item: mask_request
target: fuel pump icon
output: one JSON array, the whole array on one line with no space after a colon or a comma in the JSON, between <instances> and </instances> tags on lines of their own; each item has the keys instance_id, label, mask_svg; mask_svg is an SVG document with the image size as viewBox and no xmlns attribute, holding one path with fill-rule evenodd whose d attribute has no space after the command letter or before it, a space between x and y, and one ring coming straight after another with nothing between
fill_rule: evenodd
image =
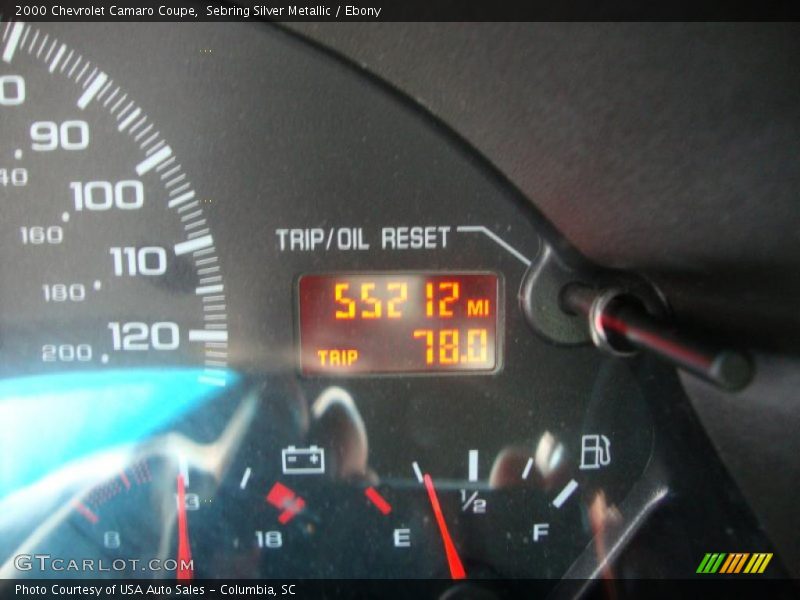
<instances>
[{"instance_id":1,"label":"fuel pump icon","mask_svg":"<svg viewBox=\"0 0 800 600\"><path fill-rule=\"evenodd\" d=\"M581 463L579 468L582 470L594 470L609 465L611 461L610 446L610 441L607 436L600 434L588 434L581 437Z\"/></svg>"}]
</instances>

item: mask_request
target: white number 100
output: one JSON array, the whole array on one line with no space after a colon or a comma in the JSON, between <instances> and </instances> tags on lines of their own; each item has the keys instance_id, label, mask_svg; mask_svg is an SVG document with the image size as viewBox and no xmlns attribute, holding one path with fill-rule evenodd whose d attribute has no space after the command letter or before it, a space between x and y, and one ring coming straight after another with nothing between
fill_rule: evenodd
<instances>
[{"instance_id":1,"label":"white number 100","mask_svg":"<svg viewBox=\"0 0 800 600\"><path fill-rule=\"evenodd\" d=\"M75 211L105 211L114 207L121 210L137 210L143 206L144 197L143 186L139 180L123 180L116 182L112 187L112 183L107 181L71 182L70 186L73 191Z\"/></svg>"}]
</instances>

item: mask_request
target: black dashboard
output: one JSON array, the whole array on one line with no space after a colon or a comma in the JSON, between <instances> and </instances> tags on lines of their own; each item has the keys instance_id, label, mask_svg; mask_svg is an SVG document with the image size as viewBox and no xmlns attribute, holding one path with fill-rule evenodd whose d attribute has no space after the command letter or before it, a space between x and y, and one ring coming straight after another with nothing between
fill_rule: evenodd
<instances>
[{"instance_id":1,"label":"black dashboard","mask_svg":"<svg viewBox=\"0 0 800 600\"><path fill-rule=\"evenodd\" d=\"M553 595L581 596L598 580L617 581L617 593L638 593L634 581L742 571L774 579L797 576L797 379L797 136L800 123L794 25L610 24L462 24L76 23L0 21L0 190L3 206L0 275L0 577L7 580L122 577L175 580L251 579L538 580Z\"/></svg>"}]
</instances>

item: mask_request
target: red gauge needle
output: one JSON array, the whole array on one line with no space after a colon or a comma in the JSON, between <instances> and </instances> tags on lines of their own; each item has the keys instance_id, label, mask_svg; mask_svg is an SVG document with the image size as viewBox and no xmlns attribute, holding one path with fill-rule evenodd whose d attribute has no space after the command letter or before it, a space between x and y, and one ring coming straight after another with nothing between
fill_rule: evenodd
<instances>
[{"instance_id":1,"label":"red gauge needle","mask_svg":"<svg viewBox=\"0 0 800 600\"><path fill-rule=\"evenodd\" d=\"M185 499L185 484L183 474L178 474L177 479L178 524L178 544L177 559L178 565L177 580L191 580L193 577L193 571L191 567L191 552L187 521Z\"/></svg>"},{"instance_id":2,"label":"red gauge needle","mask_svg":"<svg viewBox=\"0 0 800 600\"><path fill-rule=\"evenodd\" d=\"M446 524L432 479L429 474L424 474L423 479L443 541L452 579L462 579L466 578L466 573L460 558L451 537Z\"/></svg>"}]
</instances>

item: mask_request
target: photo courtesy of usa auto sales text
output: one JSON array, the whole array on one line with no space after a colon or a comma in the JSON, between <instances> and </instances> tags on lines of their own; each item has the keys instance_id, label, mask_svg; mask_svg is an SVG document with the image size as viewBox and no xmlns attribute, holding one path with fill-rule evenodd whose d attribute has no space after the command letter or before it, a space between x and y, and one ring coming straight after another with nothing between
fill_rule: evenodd
<instances>
[{"instance_id":1,"label":"photo courtesy of usa auto sales text","mask_svg":"<svg viewBox=\"0 0 800 600\"><path fill-rule=\"evenodd\" d=\"M16 596L66 596L70 597L81 596L125 595L138 596L146 595L159 596L191 596L202 595L208 592L217 593L217 589L196 585L113 584L103 585L68 585L62 584L40 585L33 585L15 584L15 592ZM275 597L280 596L295 596L298 592L298 586L294 584L265 585L261 584L248 585L224 584L219 587L219 594L225 596L254 595Z\"/></svg>"}]
</instances>

